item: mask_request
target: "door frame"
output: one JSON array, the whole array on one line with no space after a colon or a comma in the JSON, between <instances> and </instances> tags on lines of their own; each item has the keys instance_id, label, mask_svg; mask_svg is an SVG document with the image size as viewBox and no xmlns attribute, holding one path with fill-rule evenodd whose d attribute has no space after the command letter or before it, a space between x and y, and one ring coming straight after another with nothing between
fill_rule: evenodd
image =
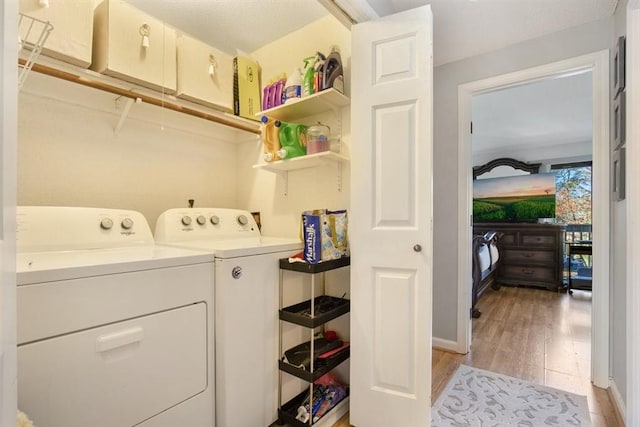
<instances>
[{"instance_id":1,"label":"door frame","mask_svg":"<svg viewBox=\"0 0 640 427\"><path fill-rule=\"evenodd\" d=\"M16 161L17 139L18 71L17 62L18 56L16 35L18 34L17 22L18 10L17 1L2 1L0 5L0 21L3 25L0 30L0 90L2 96L0 100L0 207L2 211L0 215L0 426L16 425L17 395L16 299L15 248L15 217L17 168Z\"/></svg>"},{"instance_id":2,"label":"door frame","mask_svg":"<svg viewBox=\"0 0 640 427\"><path fill-rule=\"evenodd\" d=\"M637 286L640 281L640 267L634 262L640 254L640 223L637 219L640 215L640 170L637 166L635 160L640 158L640 149L637 145L640 141L640 123L632 118L640 115L640 55L634 53L640 51L640 0L629 0L627 5L626 76L627 107L626 150L627 164L635 167L628 167L626 171L627 235L626 257L627 261L626 282L626 340L627 344L626 363L627 384L626 395L626 426L633 426L640 425L640 406L636 403L640 397L640 369L637 362L640 355L640 310L640 291Z\"/></svg>"},{"instance_id":3,"label":"door frame","mask_svg":"<svg viewBox=\"0 0 640 427\"><path fill-rule=\"evenodd\" d=\"M610 243L609 239L610 221L610 149L609 134L610 130L609 113L609 50L602 50L597 52L460 85L458 93L458 207L458 307L457 332L458 352L467 353L470 347L472 326L470 318L471 298L470 280L472 267L471 258L472 221L471 216L472 182L471 139L469 128L472 96L478 94L583 70L590 70L592 74L593 106L593 137L592 142L593 164L592 203L593 245L593 273L591 351L592 356L591 379L596 386L606 389L609 385L609 295Z\"/></svg>"}]
</instances>

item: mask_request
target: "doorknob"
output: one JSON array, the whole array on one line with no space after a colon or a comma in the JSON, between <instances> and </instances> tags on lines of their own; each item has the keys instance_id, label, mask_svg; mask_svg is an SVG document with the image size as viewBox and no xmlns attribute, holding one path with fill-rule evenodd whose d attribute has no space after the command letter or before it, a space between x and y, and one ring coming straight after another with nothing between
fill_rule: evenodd
<instances>
[{"instance_id":1,"label":"doorknob","mask_svg":"<svg viewBox=\"0 0 640 427\"><path fill-rule=\"evenodd\" d=\"M417 244L415 246L414 244L413 250L416 252L421 252L422 250L422 249L421 245Z\"/></svg>"}]
</instances>

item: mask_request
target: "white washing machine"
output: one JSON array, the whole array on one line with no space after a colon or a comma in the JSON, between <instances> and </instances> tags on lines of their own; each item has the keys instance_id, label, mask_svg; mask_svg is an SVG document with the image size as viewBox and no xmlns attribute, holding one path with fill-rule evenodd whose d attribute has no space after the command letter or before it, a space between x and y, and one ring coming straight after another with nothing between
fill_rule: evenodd
<instances>
[{"instance_id":1,"label":"white washing machine","mask_svg":"<svg viewBox=\"0 0 640 427\"><path fill-rule=\"evenodd\" d=\"M169 210L160 215L156 225L155 238L157 243L208 251L215 255L215 331L216 353L216 427L265 427L277 420L278 392L278 299L279 259L288 257L302 250L302 242L296 239L266 237L262 236L251 214L241 210L214 208L187 208Z\"/></svg>"},{"instance_id":2,"label":"white washing machine","mask_svg":"<svg viewBox=\"0 0 640 427\"><path fill-rule=\"evenodd\" d=\"M214 257L209 253L155 245L148 223L142 215L136 211L69 207L17 207L17 279L18 405L38 426L57 427L172 427L179 426L212 427L215 419L213 315L214 304L213 287Z\"/></svg>"}]
</instances>

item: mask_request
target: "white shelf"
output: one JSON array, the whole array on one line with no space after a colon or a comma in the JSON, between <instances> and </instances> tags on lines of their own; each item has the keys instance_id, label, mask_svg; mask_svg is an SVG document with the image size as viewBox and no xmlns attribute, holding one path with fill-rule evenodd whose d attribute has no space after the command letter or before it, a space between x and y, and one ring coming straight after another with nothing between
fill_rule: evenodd
<instances>
[{"instance_id":1,"label":"white shelf","mask_svg":"<svg viewBox=\"0 0 640 427\"><path fill-rule=\"evenodd\" d=\"M253 168L266 170L274 172L285 172L289 171L316 167L325 165L328 163L335 163L340 164L343 162L348 162L349 160L346 156L330 151L325 151L323 152L282 160L266 163L253 165Z\"/></svg>"},{"instance_id":2,"label":"white shelf","mask_svg":"<svg viewBox=\"0 0 640 427\"><path fill-rule=\"evenodd\" d=\"M338 110L350 104L350 99L336 89L331 88L286 104L257 113L257 117L265 115L270 118L285 121L293 121L332 110L336 116L339 140L342 136L341 115ZM336 182L338 191L342 191L342 164L349 161L348 157L331 151L317 153L268 163L255 164L253 168L265 170L276 173L283 178L283 195L288 195L288 171L325 166L331 164L337 165L337 171Z\"/></svg>"},{"instance_id":3,"label":"white shelf","mask_svg":"<svg viewBox=\"0 0 640 427\"><path fill-rule=\"evenodd\" d=\"M349 105L350 99L336 90L331 88L286 104L262 111L255 115L259 117L265 115L271 118L284 121L291 121L323 112L327 111L336 110L342 107Z\"/></svg>"},{"instance_id":4,"label":"white shelf","mask_svg":"<svg viewBox=\"0 0 640 427\"><path fill-rule=\"evenodd\" d=\"M260 122L228 113L224 108L214 108L196 103L159 92L125 81L47 57L40 56L37 63L33 65L32 71L71 82L79 85L93 88L121 97L133 99L139 98L142 102L162 108L174 111L255 134L260 134Z\"/></svg>"}]
</instances>

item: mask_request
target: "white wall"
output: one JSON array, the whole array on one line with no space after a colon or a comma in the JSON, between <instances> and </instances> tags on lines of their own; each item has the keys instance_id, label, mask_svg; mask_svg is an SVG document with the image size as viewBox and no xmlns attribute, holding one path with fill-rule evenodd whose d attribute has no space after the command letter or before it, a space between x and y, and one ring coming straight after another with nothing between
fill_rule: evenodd
<instances>
[{"instance_id":1,"label":"white wall","mask_svg":"<svg viewBox=\"0 0 640 427\"><path fill-rule=\"evenodd\" d=\"M116 96L38 74L32 73L19 98L18 204L96 206L139 210L145 215L153 228L158 215L167 208L186 206L188 199L195 199L197 206L236 207L261 212L264 234L298 236L299 217L302 210L317 208L349 208L349 166L344 164L340 191L338 191L338 171L335 165L289 173L288 195L284 196L282 179L270 172L253 169L253 165L262 161L262 144L254 134L234 130L153 106L135 104L120 133L114 136L113 128L120 116L114 105ZM349 91L350 32L332 16L327 16L251 54L262 66L262 84L283 72L289 73L296 67L303 67L303 58L314 55L317 49L328 56L333 46L339 47L345 72L347 95ZM349 156L349 108L345 107L337 115L331 112L303 119L305 124L313 124L319 120L330 126L335 136L342 129L343 153Z\"/></svg>"},{"instance_id":2,"label":"white wall","mask_svg":"<svg viewBox=\"0 0 640 427\"><path fill-rule=\"evenodd\" d=\"M263 149L261 141L251 134L239 138L237 171L238 177L238 206L251 211L261 211L262 235L281 236L299 238L301 211L318 208L349 208L350 196L350 169L348 163L343 164L341 190L338 190L338 171L335 165L292 171L288 175L288 193L284 194L284 179L272 172L254 169L253 165L263 163L262 157ZM314 55L317 50L328 56L332 46L338 46L345 71L345 93L349 94L350 81L349 70L351 40L349 31L332 16L327 16L298 30L284 38L275 41L250 54L261 64L262 85L282 72L290 73L294 68L303 66L302 59ZM343 154L350 156L350 124L349 106L336 113L330 112L304 118L296 121L309 125L319 121L331 127L332 138L341 128ZM327 294L350 298L349 271L347 267L327 275ZM345 315L326 327L335 330L342 339L349 340L349 316ZM308 384L285 379L285 393L302 390ZM335 372L343 382L349 382L349 362L340 365ZM302 289L308 289L310 281L306 276ZM293 288L301 289L298 283L293 283Z\"/></svg>"},{"instance_id":3,"label":"white wall","mask_svg":"<svg viewBox=\"0 0 640 427\"><path fill-rule=\"evenodd\" d=\"M434 302L433 337L456 342L457 328L457 284L458 280L457 263L457 207L458 145L458 86L461 84L553 62L609 48L613 37L613 19L609 18L580 26L525 42L489 53L436 67L434 73L434 198L434 242L436 249L434 253Z\"/></svg>"},{"instance_id":4,"label":"white wall","mask_svg":"<svg viewBox=\"0 0 640 427\"><path fill-rule=\"evenodd\" d=\"M114 134L114 126L120 117L115 107L116 96L32 72L19 98L18 194L18 205L49 205L90 206L139 210L144 214L153 229L158 215L166 209L187 206L187 199L194 199L197 206L236 207L237 184L236 179L237 146L235 140L240 132L206 121L149 105L135 103L119 134Z\"/></svg>"},{"instance_id":5,"label":"white wall","mask_svg":"<svg viewBox=\"0 0 640 427\"><path fill-rule=\"evenodd\" d=\"M349 208L350 171L348 164L343 165L341 191L338 190L338 173L336 165L296 171L291 171L288 175L288 194L284 195L284 180L274 173L251 168L255 164L262 163L262 143L254 137L248 137L240 146L238 153L238 205L251 211L260 210L263 225L262 234L299 237L300 217L302 211L317 208ZM339 46L346 77L346 94L349 92L350 32L331 16L327 16L299 30L284 38L271 43L252 53L253 57L261 64L263 82L283 72L289 73L296 67L302 67L302 58L314 55L317 50L328 55L334 45ZM309 125L319 120L331 127L332 136L338 132L338 118L332 111L316 116L304 118L300 122ZM349 107L344 107L340 113L342 132L343 152L350 156L349 143Z\"/></svg>"}]
</instances>

